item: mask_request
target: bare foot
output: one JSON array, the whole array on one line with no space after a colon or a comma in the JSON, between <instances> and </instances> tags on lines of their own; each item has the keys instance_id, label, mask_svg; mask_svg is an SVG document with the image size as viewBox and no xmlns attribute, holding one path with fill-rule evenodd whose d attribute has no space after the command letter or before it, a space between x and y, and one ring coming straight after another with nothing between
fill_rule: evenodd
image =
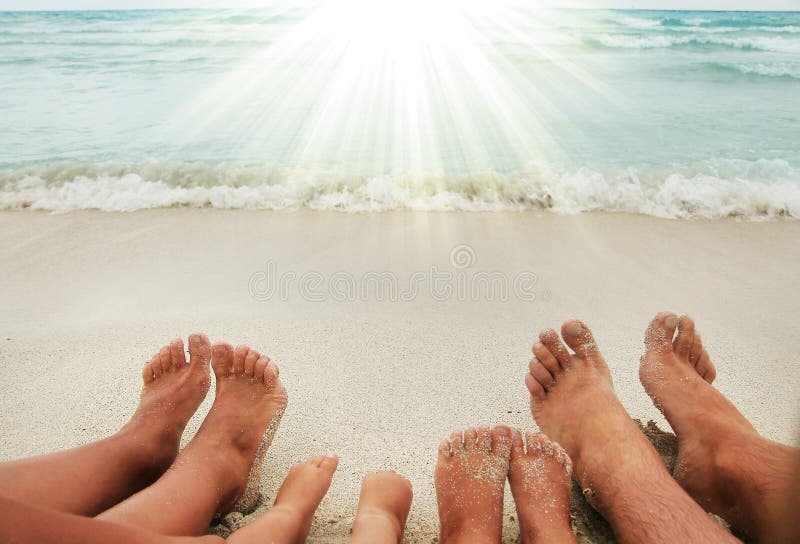
<instances>
[{"instance_id":1,"label":"bare foot","mask_svg":"<svg viewBox=\"0 0 800 544\"><path fill-rule=\"evenodd\" d=\"M211 357L211 347L208 338L200 333L189 336L190 361L186 361L183 340L177 339L165 346L145 364L142 373L144 384L140 397L140 404L131 419L120 431L137 437L142 448L153 448L154 467L163 471L170 465L177 455L181 436L189 420L202 402L210 387L209 365Z\"/></svg>"},{"instance_id":2,"label":"bare foot","mask_svg":"<svg viewBox=\"0 0 800 544\"><path fill-rule=\"evenodd\" d=\"M279 379L277 366L264 356L246 346L240 346L235 350L228 344L216 344L212 350L212 365L217 381L216 396L212 407L195 436L180 453L168 471L152 485L98 516L108 521L139 527L160 535L203 535L214 515L224 515L235 509L242 511L242 499L247 499L248 506L257 504L261 458L269 445L287 402L286 392Z\"/></svg>"},{"instance_id":3,"label":"bare foot","mask_svg":"<svg viewBox=\"0 0 800 544\"><path fill-rule=\"evenodd\" d=\"M610 522L619 541L627 542L680 541L705 542L722 542L733 539L711 520L706 514L671 478L656 451L634 424L615 395L609 370L588 327L580 321L568 320L562 326L562 336L574 353L569 352L553 329L543 330L533 348L534 357L525 381L530 393L531 412L541 430L564 447L574 463L575 473L589 500ZM639 504L649 504L648 508L638 508Z\"/></svg>"},{"instance_id":4,"label":"bare foot","mask_svg":"<svg viewBox=\"0 0 800 544\"><path fill-rule=\"evenodd\" d=\"M793 469L800 460L799 450L764 439L730 401L712 386L716 371L691 318L663 311L654 317L645 334L646 351L640 363L640 380L655 404L664 414L678 437L679 451L674 477L704 508L721 516L735 527L763 541L776 541L769 536L777 529L782 507L789 496ZM678 334L672 339L677 326Z\"/></svg>"},{"instance_id":5,"label":"bare foot","mask_svg":"<svg viewBox=\"0 0 800 544\"><path fill-rule=\"evenodd\" d=\"M246 346L240 346L235 349L228 343L218 343L213 346L212 366L217 380L216 397L211 409L194 439L198 446L202 445L215 452L229 469L233 484L229 493L220 502L219 514L223 515L235 509L246 513L253 510L258 503L261 465L288 401L287 393L279 378L279 369L269 358Z\"/></svg>"},{"instance_id":6,"label":"bare foot","mask_svg":"<svg viewBox=\"0 0 800 544\"><path fill-rule=\"evenodd\" d=\"M411 483L407 479L393 471L381 471L366 475L363 481L355 520L352 531L351 544L396 544L401 541L412 500L413 494Z\"/></svg>"},{"instance_id":7,"label":"bare foot","mask_svg":"<svg viewBox=\"0 0 800 544\"><path fill-rule=\"evenodd\" d=\"M570 502L572 463L565 450L542 433L527 432L524 445L521 434L516 430L512 430L512 445L509 470L509 482L516 506L520 527L520 544L548 543L552 542L567 543L577 543L570 521Z\"/></svg>"},{"instance_id":8,"label":"bare foot","mask_svg":"<svg viewBox=\"0 0 800 544\"><path fill-rule=\"evenodd\" d=\"M503 493L508 470L511 445L511 429L504 425L498 425L491 429L487 427L471 428L453 434L440 445L435 475L435 482L440 519L441 543L500 543L502 530Z\"/></svg>"},{"instance_id":9,"label":"bare foot","mask_svg":"<svg viewBox=\"0 0 800 544\"><path fill-rule=\"evenodd\" d=\"M304 543L310 530L314 514L329 488L335 471L338 465L338 455L331 453L324 456L318 456L293 466L279 490L273 507L254 522L235 532L227 539L234 544L289 544Z\"/></svg>"}]
</instances>

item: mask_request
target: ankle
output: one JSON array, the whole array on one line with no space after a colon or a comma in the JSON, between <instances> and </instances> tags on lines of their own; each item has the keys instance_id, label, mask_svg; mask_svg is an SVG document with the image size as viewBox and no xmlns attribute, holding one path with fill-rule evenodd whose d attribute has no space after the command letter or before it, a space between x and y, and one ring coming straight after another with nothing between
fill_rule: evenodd
<instances>
[{"instance_id":1,"label":"ankle","mask_svg":"<svg viewBox=\"0 0 800 544\"><path fill-rule=\"evenodd\" d=\"M501 532L493 527L489 527L485 523L481 523L477 520L471 520L450 522L442 520L440 527L440 544L487 544L500 542L501 538Z\"/></svg>"},{"instance_id":2,"label":"ankle","mask_svg":"<svg viewBox=\"0 0 800 544\"><path fill-rule=\"evenodd\" d=\"M534 528L521 528L520 533L520 544L544 544L557 542L566 544L575 541L575 536L569 523L559 523L551 525L539 525Z\"/></svg>"},{"instance_id":3,"label":"ankle","mask_svg":"<svg viewBox=\"0 0 800 544\"><path fill-rule=\"evenodd\" d=\"M363 536L367 537L362 541L376 543L381 542L399 542L402 537L404 527L398 516L391 512L375 506L364 506L359 508L356 517L353 528L354 543L356 537Z\"/></svg>"}]
</instances>

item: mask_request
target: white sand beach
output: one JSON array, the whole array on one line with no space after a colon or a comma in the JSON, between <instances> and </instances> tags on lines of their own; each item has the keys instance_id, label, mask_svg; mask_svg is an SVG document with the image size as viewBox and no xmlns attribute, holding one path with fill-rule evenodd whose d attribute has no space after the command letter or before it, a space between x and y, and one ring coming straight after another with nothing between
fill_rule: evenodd
<instances>
[{"instance_id":1,"label":"white sand beach","mask_svg":"<svg viewBox=\"0 0 800 544\"><path fill-rule=\"evenodd\" d=\"M283 212L171 209L128 213L75 212L61 215L27 211L0 213L0 308L0 376L5 386L0 402L0 459L7 460L87 443L113 432L125 422L137 404L141 364L170 339L202 330L213 340L249 344L277 361L291 401L265 463L264 495L271 498L292 463L314 454L337 450L342 462L318 514L310 542L345 542L353 518L361 477L370 470L392 468L411 478L415 493L406 542L431 542L438 528L432 475L437 444L450 430L483 423L505 423L522 428L533 428L523 381L535 332L574 316L590 324L613 373L617 392L632 416L667 426L638 383L637 370L645 327L653 314L664 308L693 315L718 371L716 385L769 438L797 445L800 428L800 374L796 369L800 343L797 324L800 222L680 221L600 213L566 216L543 213L429 213L401 211L367 215L309 211ZM362 289L365 277L397 284L408 300L383 300ZM476 295L469 290L479 273L509 287L506 300L487 300L483 282ZM330 283L355 286L354 300L337 301L327 287ZM441 272L452 290L432 294L425 281ZM268 295L267 272L284 278L289 288ZM210 405L213 390L186 432L188 441ZM515 542L510 501L505 540ZM415 297L407 288L422 277ZM297 283L305 277L305 296Z\"/></svg>"}]
</instances>

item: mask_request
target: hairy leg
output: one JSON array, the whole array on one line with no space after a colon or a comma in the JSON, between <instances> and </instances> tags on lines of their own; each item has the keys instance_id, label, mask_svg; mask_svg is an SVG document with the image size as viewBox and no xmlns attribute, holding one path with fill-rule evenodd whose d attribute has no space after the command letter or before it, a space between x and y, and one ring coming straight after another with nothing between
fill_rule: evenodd
<instances>
[{"instance_id":1,"label":"hairy leg","mask_svg":"<svg viewBox=\"0 0 800 544\"><path fill-rule=\"evenodd\" d=\"M678 437L679 449L675 478L700 505L727 520L731 525L763 542L789 541L779 535L785 526L786 507L792 503L791 495L798 482L796 470L800 463L800 449L783 445L762 437L728 399L711 385L716 375L716 370L690 317L662 311L651 321L645 336L646 351L640 366L640 380L658 408L663 412Z\"/></svg>"},{"instance_id":2,"label":"hairy leg","mask_svg":"<svg viewBox=\"0 0 800 544\"><path fill-rule=\"evenodd\" d=\"M247 482L257 482L260 457L267 449L287 402L286 392L279 379L277 366L267 358L243 345L234 350L229 344L216 344L213 349L212 365L217 381L216 397L211 409L195 437L179 455L171 468L154 484L100 515L100 519L140 527L164 535L202 535L216 514L223 515L233 510L243 497L250 497L254 490Z\"/></svg>"},{"instance_id":3,"label":"hairy leg","mask_svg":"<svg viewBox=\"0 0 800 544\"><path fill-rule=\"evenodd\" d=\"M231 534L227 540L230 544L301 544L305 542L311 527L315 511L329 488L334 473L338 465L338 458L334 453L323 456L319 456L293 466L280 488L273 507L255 521Z\"/></svg>"},{"instance_id":4,"label":"hairy leg","mask_svg":"<svg viewBox=\"0 0 800 544\"><path fill-rule=\"evenodd\" d=\"M354 521L351 540L351 544L397 544L401 541L412 500L413 495L411 483L407 479L392 471L384 471L368 474L362 483L357 513Z\"/></svg>"},{"instance_id":5,"label":"hairy leg","mask_svg":"<svg viewBox=\"0 0 800 544\"><path fill-rule=\"evenodd\" d=\"M207 393L209 386L210 343L204 335L195 334L190 337L190 360L187 365L182 340L176 340L164 348L145 365L143 372L144 384L139 407L129 422L113 436L87 445L59 452L0 464L0 494L13 499L36 504L64 512L87 516L94 516L154 482L175 459L184 427Z\"/></svg>"},{"instance_id":6,"label":"hairy leg","mask_svg":"<svg viewBox=\"0 0 800 544\"><path fill-rule=\"evenodd\" d=\"M532 415L542 431L562 445L573 461L575 474L592 504L610 523L619 541L635 543L662 542L732 542L736 540L719 526L684 492L667 471L656 451L634 424L614 393L610 373L588 328L580 321L570 320L562 325L562 336L574 353L569 352L553 329L543 330L533 348L534 357L525 380L529 390Z\"/></svg>"}]
</instances>

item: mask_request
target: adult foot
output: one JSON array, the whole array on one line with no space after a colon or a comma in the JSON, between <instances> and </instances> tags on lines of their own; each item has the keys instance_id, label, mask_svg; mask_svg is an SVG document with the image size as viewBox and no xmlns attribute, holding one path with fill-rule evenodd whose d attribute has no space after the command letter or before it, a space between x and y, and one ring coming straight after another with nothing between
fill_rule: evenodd
<instances>
[{"instance_id":1,"label":"adult foot","mask_svg":"<svg viewBox=\"0 0 800 544\"><path fill-rule=\"evenodd\" d=\"M471 428L453 434L440 445L435 473L435 483L440 519L440 540L441 544L460 543L500 543L502 530L503 493L508 470L511 446L511 429L504 425L498 425L491 429L487 427Z\"/></svg>"},{"instance_id":2,"label":"adult foot","mask_svg":"<svg viewBox=\"0 0 800 544\"><path fill-rule=\"evenodd\" d=\"M794 468L800 460L799 450L764 439L730 401L711 385L716 375L716 370L690 317L663 311L654 317L645 334L645 353L640 362L640 380L656 406L663 412L678 437L679 449L674 476L687 492L705 508L721 516L735 527L763 541L775 541L770 536L777 527L783 505L787 504Z\"/></svg>"},{"instance_id":3,"label":"adult foot","mask_svg":"<svg viewBox=\"0 0 800 544\"><path fill-rule=\"evenodd\" d=\"M525 379L530 395L531 412L541 430L564 447L574 463L575 473L589 500L610 522L619 540L634 542L665 541L720 542L732 538L711 520L706 514L671 478L656 451L635 425L615 395L609 370L588 327L580 321L568 320L562 326L562 337L573 352L569 352L552 328L542 331L532 349L534 356ZM648 508L637 508L636 504L649 504Z\"/></svg>"},{"instance_id":4,"label":"adult foot","mask_svg":"<svg viewBox=\"0 0 800 544\"><path fill-rule=\"evenodd\" d=\"M310 530L314 514L329 488L335 471L338 465L338 456L333 453L323 456L319 456L294 465L280 487L273 507L257 520L232 534L227 541L233 544L260 544L266 542L274 544L296 544L305 542Z\"/></svg>"},{"instance_id":5,"label":"adult foot","mask_svg":"<svg viewBox=\"0 0 800 544\"><path fill-rule=\"evenodd\" d=\"M223 515L233 510L247 513L256 507L259 499L261 465L288 401L287 393L279 378L279 369L269 358L246 346L239 346L235 349L228 343L217 343L212 348L212 366L216 379L216 395L213 405L193 441L195 447L201 447L220 460L230 476L230 487L221 499L218 514Z\"/></svg>"},{"instance_id":6,"label":"adult foot","mask_svg":"<svg viewBox=\"0 0 800 544\"><path fill-rule=\"evenodd\" d=\"M411 483L407 479L393 471L381 471L366 475L362 484L357 513L354 521L351 540L351 544L396 544L401 541L413 496Z\"/></svg>"},{"instance_id":7,"label":"adult foot","mask_svg":"<svg viewBox=\"0 0 800 544\"><path fill-rule=\"evenodd\" d=\"M566 543L578 543L571 528L569 507L570 501L572 464L570 458L560 446L541 433L527 432L523 443L522 436L517 430L513 430L509 472L508 476L511 490L516 505L520 528L520 544L528 544L553 542Z\"/></svg>"},{"instance_id":8,"label":"adult foot","mask_svg":"<svg viewBox=\"0 0 800 544\"><path fill-rule=\"evenodd\" d=\"M129 422L122 428L121 433L130 436L141 448L152 449L151 456L154 469L163 471L171 464L177 454L181 436L188 422L206 396L210 385L209 365L211 358L211 346L207 336L200 334L194 334L189 337L189 349L190 357L187 363L182 339L176 339L163 348L144 365L142 373L144 384L140 397L140 404Z\"/></svg>"}]
</instances>

